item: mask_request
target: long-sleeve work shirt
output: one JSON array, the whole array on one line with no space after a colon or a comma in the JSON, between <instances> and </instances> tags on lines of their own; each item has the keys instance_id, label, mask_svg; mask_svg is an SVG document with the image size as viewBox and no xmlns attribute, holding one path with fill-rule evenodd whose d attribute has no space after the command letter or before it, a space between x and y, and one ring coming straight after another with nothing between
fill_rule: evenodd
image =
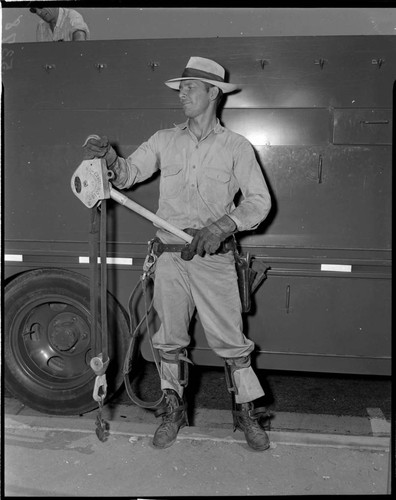
<instances>
[{"instance_id":1,"label":"long-sleeve work shirt","mask_svg":"<svg viewBox=\"0 0 396 500\"><path fill-rule=\"evenodd\" d=\"M157 169L161 169L159 206L157 215L181 229L190 228L201 228L217 220L225 214L229 215L236 223L238 231L255 229L266 218L271 206L270 194L251 145L244 137L223 127L218 120L216 126L205 136L198 140L188 127L188 121L173 128L158 131L126 159L119 157L113 168L118 174L114 186L123 189L150 178ZM157 234L166 243L180 243L180 239L160 229ZM242 194L241 201L235 207L234 198L239 189Z\"/></svg>"}]
</instances>

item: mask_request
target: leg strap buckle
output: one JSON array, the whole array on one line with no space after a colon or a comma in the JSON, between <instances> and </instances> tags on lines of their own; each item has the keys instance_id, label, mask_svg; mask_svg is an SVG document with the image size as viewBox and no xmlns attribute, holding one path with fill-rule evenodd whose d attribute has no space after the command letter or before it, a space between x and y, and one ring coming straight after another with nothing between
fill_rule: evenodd
<instances>
[{"instance_id":1,"label":"leg strap buckle","mask_svg":"<svg viewBox=\"0 0 396 500\"><path fill-rule=\"evenodd\" d=\"M228 392L235 395L238 394L238 390L235 381L234 375L235 371L240 369L249 367L251 364L250 356L244 356L246 357L234 358L224 358L225 364L225 376Z\"/></svg>"},{"instance_id":2,"label":"leg strap buckle","mask_svg":"<svg viewBox=\"0 0 396 500\"><path fill-rule=\"evenodd\" d=\"M183 387L187 387L188 383L188 363L193 365L193 363L187 356L187 350L182 348L170 351L159 351L160 357L163 362L178 365L178 380L179 384Z\"/></svg>"}]
</instances>

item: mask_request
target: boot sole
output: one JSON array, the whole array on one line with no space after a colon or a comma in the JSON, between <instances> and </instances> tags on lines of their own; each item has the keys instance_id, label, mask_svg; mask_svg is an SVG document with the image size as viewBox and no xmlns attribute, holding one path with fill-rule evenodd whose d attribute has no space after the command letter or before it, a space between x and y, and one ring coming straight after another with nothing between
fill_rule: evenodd
<instances>
[{"instance_id":1,"label":"boot sole","mask_svg":"<svg viewBox=\"0 0 396 500\"><path fill-rule=\"evenodd\" d=\"M249 448L255 451L264 451L270 448L270 442L268 442L268 444L262 447L255 447L250 444L249 443L246 438L246 434L245 436L246 442L248 444ZM237 430L238 430L244 433L244 431L242 427L238 424L236 424L235 427L234 431Z\"/></svg>"},{"instance_id":2,"label":"boot sole","mask_svg":"<svg viewBox=\"0 0 396 500\"><path fill-rule=\"evenodd\" d=\"M154 443L154 440L152 443L154 447L160 449L164 449L169 447L173 445L175 442L177 438L177 437L172 441L163 445L159 445Z\"/></svg>"},{"instance_id":3,"label":"boot sole","mask_svg":"<svg viewBox=\"0 0 396 500\"><path fill-rule=\"evenodd\" d=\"M270 443L264 447L254 447L252 446L248 443L247 443L250 449L251 449L255 451L264 451L270 448Z\"/></svg>"},{"instance_id":4,"label":"boot sole","mask_svg":"<svg viewBox=\"0 0 396 500\"><path fill-rule=\"evenodd\" d=\"M164 449L169 447L173 445L177 439L178 433L175 438L170 442L166 443L163 445L155 444L154 439L152 441L152 445L156 448L160 449ZM184 427L188 425L188 423L184 423L179 427L178 432Z\"/></svg>"}]
</instances>

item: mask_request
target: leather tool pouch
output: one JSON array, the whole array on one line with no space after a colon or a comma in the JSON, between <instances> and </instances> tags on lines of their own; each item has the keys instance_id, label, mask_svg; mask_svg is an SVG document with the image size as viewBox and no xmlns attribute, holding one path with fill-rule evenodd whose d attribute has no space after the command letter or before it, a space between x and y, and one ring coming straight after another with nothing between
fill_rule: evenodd
<instances>
[{"instance_id":1,"label":"leather tool pouch","mask_svg":"<svg viewBox=\"0 0 396 500\"><path fill-rule=\"evenodd\" d=\"M251 308L251 297L254 292L266 277L266 272L269 268L264 269L259 272L251 268L251 259L248 252L246 256L241 255L238 251L234 252L238 283L239 293L242 306L242 312L245 313L249 312Z\"/></svg>"}]
</instances>

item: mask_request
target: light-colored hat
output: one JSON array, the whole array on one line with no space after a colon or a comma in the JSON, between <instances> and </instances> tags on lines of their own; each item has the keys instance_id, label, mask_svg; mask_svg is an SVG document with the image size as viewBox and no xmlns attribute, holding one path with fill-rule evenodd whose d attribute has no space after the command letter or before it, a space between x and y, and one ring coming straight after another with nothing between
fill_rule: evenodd
<instances>
[{"instance_id":1,"label":"light-colored hat","mask_svg":"<svg viewBox=\"0 0 396 500\"><path fill-rule=\"evenodd\" d=\"M179 90L180 81L185 80L200 80L209 83L218 87L225 93L231 92L238 88L236 84L225 83L225 69L219 64L212 60L200 57L190 57L186 67L181 77L168 80L164 83L169 87L175 90Z\"/></svg>"}]
</instances>

